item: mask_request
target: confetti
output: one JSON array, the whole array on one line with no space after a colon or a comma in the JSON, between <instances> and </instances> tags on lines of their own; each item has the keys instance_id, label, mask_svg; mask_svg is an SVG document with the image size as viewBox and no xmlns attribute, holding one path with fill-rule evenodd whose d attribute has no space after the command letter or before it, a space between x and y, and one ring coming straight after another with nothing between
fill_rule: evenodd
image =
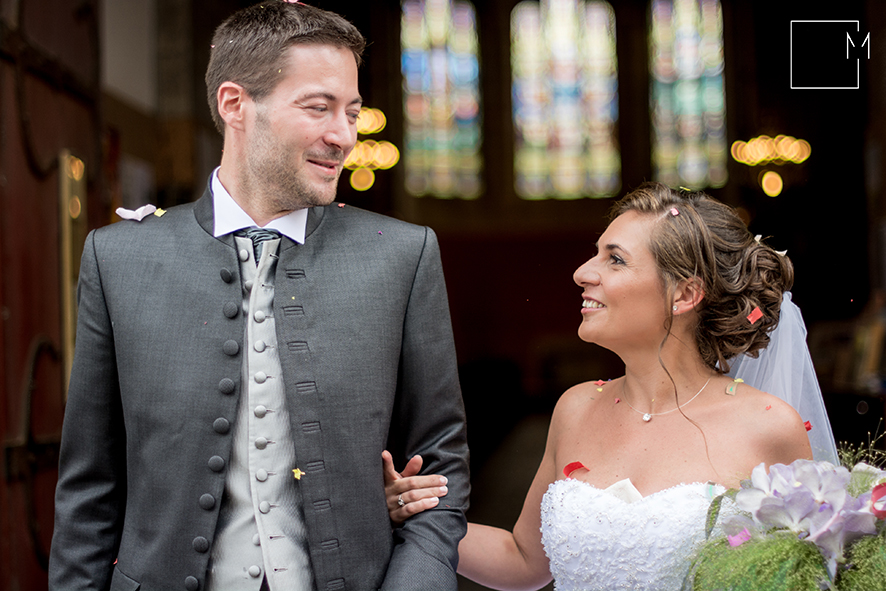
<instances>
[{"instance_id":1,"label":"confetti","mask_svg":"<svg viewBox=\"0 0 886 591\"><path fill-rule=\"evenodd\" d=\"M767 410L767 411L771 409L772 407L771 405L767 405L765 409Z\"/></svg>"},{"instance_id":2,"label":"confetti","mask_svg":"<svg viewBox=\"0 0 886 591\"><path fill-rule=\"evenodd\" d=\"M294 475L295 480L300 480L301 478L305 473L300 470L300 469L297 468L292 470Z\"/></svg>"},{"instance_id":3,"label":"confetti","mask_svg":"<svg viewBox=\"0 0 886 591\"><path fill-rule=\"evenodd\" d=\"M743 383L743 379L737 377L726 389L726 394L729 395L734 396L736 392L737 384L739 383Z\"/></svg>"},{"instance_id":4,"label":"confetti","mask_svg":"<svg viewBox=\"0 0 886 591\"><path fill-rule=\"evenodd\" d=\"M755 324L759 319L763 317L763 314L759 307L756 307L747 317L751 324Z\"/></svg>"},{"instance_id":5,"label":"confetti","mask_svg":"<svg viewBox=\"0 0 886 591\"><path fill-rule=\"evenodd\" d=\"M563 472L566 477L569 478L573 472L579 469L586 469L584 465L580 461L576 461L568 464L564 467Z\"/></svg>"},{"instance_id":6,"label":"confetti","mask_svg":"<svg viewBox=\"0 0 886 591\"><path fill-rule=\"evenodd\" d=\"M878 519L886 519L886 499L886 483L882 483L873 487L871 494L871 510Z\"/></svg>"},{"instance_id":7,"label":"confetti","mask_svg":"<svg viewBox=\"0 0 886 591\"><path fill-rule=\"evenodd\" d=\"M147 216L157 211L157 207L151 204L147 204L135 210L131 210L120 207L116 209L115 213L121 218L124 219L138 221L142 221Z\"/></svg>"},{"instance_id":8,"label":"confetti","mask_svg":"<svg viewBox=\"0 0 886 591\"><path fill-rule=\"evenodd\" d=\"M344 208L345 206L345 204L343 203L339 203L336 205L340 208Z\"/></svg>"},{"instance_id":9,"label":"confetti","mask_svg":"<svg viewBox=\"0 0 886 591\"><path fill-rule=\"evenodd\" d=\"M805 421L804 424L804 426L807 432L812 430L812 425L810 421Z\"/></svg>"},{"instance_id":10,"label":"confetti","mask_svg":"<svg viewBox=\"0 0 886 591\"><path fill-rule=\"evenodd\" d=\"M379 236L380 235L383 235L383 232L382 231L378 231Z\"/></svg>"},{"instance_id":11,"label":"confetti","mask_svg":"<svg viewBox=\"0 0 886 591\"><path fill-rule=\"evenodd\" d=\"M158 208L154 213L155 216L158 217L162 217L167 212L163 209L161 208Z\"/></svg>"},{"instance_id":12,"label":"confetti","mask_svg":"<svg viewBox=\"0 0 886 591\"><path fill-rule=\"evenodd\" d=\"M620 398L615 398L615 402L616 404L620 402Z\"/></svg>"},{"instance_id":13,"label":"confetti","mask_svg":"<svg viewBox=\"0 0 886 591\"><path fill-rule=\"evenodd\" d=\"M607 382L605 382L602 380L599 379L593 383L598 386L602 386Z\"/></svg>"},{"instance_id":14,"label":"confetti","mask_svg":"<svg viewBox=\"0 0 886 591\"><path fill-rule=\"evenodd\" d=\"M596 390L599 392L602 392L603 390L603 388L602 387L598 387Z\"/></svg>"},{"instance_id":15,"label":"confetti","mask_svg":"<svg viewBox=\"0 0 886 591\"><path fill-rule=\"evenodd\" d=\"M731 547L735 547L739 546L745 542L749 541L751 538L750 532L745 527L742 531L733 536L727 535L728 542Z\"/></svg>"},{"instance_id":16,"label":"confetti","mask_svg":"<svg viewBox=\"0 0 886 591\"><path fill-rule=\"evenodd\" d=\"M670 210L670 214L673 216L677 216L679 215L679 211L675 208L671 208Z\"/></svg>"}]
</instances>

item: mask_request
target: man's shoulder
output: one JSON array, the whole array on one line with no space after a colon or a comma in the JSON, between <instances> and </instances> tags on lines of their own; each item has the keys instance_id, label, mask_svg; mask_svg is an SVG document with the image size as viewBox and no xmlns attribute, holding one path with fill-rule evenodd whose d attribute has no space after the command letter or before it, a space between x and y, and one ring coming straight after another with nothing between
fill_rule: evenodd
<instances>
[{"instance_id":1,"label":"man's shoulder","mask_svg":"<svg viewBox=\"0 0 886 591\"><path fill-rule=\"evenodd\" d=\"M338 230L344 229L351 236L355 233L380 236L390 236L397 239L416 240L424 241L428 234L432 232L430 228L401 220L387 215L380 214L342 203L335 203L322 208L322 218L321 227Z\"/></svg>"},{"instance_id":2,"label":"man's shoulder","mask_svg":"<svg viewBox=\"0 0 886 591\"><path fill-rule=\"evenodd\" d=\"M134 220L122 220L96 229L94 234L97 242L104 243L131 243L143 240L160 240L164 235L177 234L184 228L190 225L198 227L193 211L195 203L189 203L172 207L166 210L160 209L138 221Z\"/></svg>"}]
</instances>

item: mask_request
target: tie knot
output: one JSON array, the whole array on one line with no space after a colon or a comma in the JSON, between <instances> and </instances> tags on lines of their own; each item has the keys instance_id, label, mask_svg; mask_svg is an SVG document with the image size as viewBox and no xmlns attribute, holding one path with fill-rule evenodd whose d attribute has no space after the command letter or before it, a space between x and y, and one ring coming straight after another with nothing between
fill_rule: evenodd
<instances>
[{"instance_id":1,"label":"tie knot","mask_svg":"<svg viewBox=\"0 0 886 591\"><path fill-rule=\"evenodd\" d=\"M256 266L261 258L262 247L262 243L269 240L280 238L280 234L277 230L254 227L242 229L235 232L236 236L246 237L252 240L255 257Z\"/></svg>"},{"instance_id":2,"label":"tie knot","mask_svg":"<svg viewBox=\"0 0 886 591\"><path fill-rule=\"evenodd\" d=\"M277 230L254 227L243 229L236 232L236 235L250 238L255 246L265 241L278 238L280 237L280 233Z\"/></svg>"}]
</instances>

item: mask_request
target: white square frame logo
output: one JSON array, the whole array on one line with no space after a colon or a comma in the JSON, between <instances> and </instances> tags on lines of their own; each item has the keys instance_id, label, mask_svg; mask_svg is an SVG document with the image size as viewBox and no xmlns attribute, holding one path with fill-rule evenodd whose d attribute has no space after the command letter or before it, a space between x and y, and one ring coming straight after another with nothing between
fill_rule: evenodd
<instances>
[{"instance_id":1,"label":"white square frame logo","mask_svg":"<svg viewBox=\"0 0 886 591\"><path fill-rule=\"evenodd\" d=\"M860 88L860 59L856 60L856 86L794 86L793 79L793 54L794 46L793 41L794 23L855 23L857 32L860 31L860 20L790 20L790 89L821 90L856 90Z\"/></svg>"}]
</instances>

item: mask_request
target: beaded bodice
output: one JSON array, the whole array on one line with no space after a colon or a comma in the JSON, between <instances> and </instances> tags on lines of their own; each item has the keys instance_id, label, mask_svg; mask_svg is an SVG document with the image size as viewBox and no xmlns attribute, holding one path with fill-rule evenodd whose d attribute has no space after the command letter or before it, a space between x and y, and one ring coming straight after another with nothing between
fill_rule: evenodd
<instances>
[{"instance_id":1,"label":"beaded bodice","mask_svg":"<svg viewBox=\"0 0 886 591\"><path fill-rule=\"evenodd\" d=\"M642 498L630 503L580 480L568 478L551 483L541 505L542 539L557 591L621 590L674 591L680 589L688 570L691 556L704 537L706 516L712 497L724 491L723 487L702 483L678 485Z\"/></svg>"}]
</instances>

